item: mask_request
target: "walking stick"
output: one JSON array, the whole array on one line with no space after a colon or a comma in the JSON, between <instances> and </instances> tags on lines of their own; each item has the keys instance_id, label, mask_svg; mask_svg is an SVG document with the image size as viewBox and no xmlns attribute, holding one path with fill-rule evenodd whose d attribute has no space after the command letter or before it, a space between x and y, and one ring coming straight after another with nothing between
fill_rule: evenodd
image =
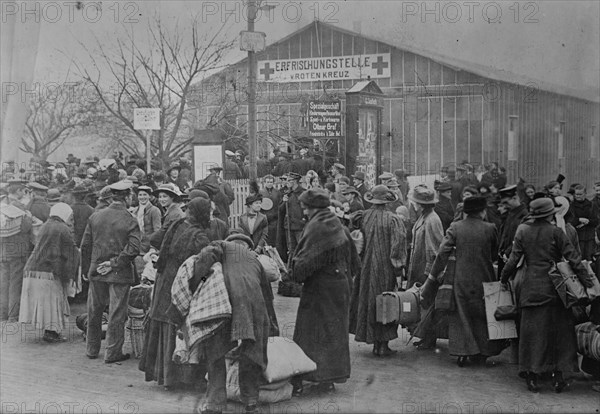
<instances>
[{"instance_id":1,"label":"walking stick","mask_svg":"<svg viewBox=\"0 0 600 414\"><path fill-rule=\"evenodd\" d=\"M286 238L288 254L288 259L287 261L288 273L291 268L292 255L291 246L291 229L289 213L289 197L288 195L288 199L285 203L286 211L286 219L287 225L286 234Z\"/></svg>"}]
</instances>

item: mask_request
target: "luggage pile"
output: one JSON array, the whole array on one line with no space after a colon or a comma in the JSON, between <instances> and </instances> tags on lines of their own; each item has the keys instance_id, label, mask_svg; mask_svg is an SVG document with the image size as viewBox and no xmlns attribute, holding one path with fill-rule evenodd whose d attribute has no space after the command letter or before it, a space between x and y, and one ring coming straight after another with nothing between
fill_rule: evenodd
<instances>
[{"instance_id":1,"label":"luggage pile","mask_svg":"<svg viewBox=\"0 0 600 414\"><path fill-rule=\"evenodd\" d=\"M146 324L146 317L151 303L152 295L153 285L142 284L131 287L128 302L128 319L125 326L127 332L128 330L134 356L138 359L142 356Z\"/></svg>"}]
</instances>

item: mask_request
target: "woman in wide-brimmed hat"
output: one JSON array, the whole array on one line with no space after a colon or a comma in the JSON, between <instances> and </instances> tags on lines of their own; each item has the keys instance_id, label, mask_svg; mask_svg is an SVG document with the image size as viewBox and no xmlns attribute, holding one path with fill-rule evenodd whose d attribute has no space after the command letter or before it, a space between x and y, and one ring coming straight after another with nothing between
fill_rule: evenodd
<instances>
[{"instance_id":1,"label":"woman in wide-brimmed hat","mask_svg":"<svg viewBox=\"0 0 600 414\"><path fill-rule=\"evenodd\" d=\"M167 183L158 187L153 193L157 197L159 205L160 205L163 211L162 224L161 228L151 236L150 241L151 245L158 249L167 230L173 223L185 217L185 214L182 210L179 204L179 201L181 194L178 187L172 183ZM158 233L162 236L157 237Z\"/></svg>"},{"instance_id":2,"label":"woman in wide-brimmed hat","mask_svg":"<svg viewBox=\"0 0 600 414\"><path fill-rule=\"evenodd\" d=\"M501 280L504 285L516 274L518 261L524 256L527 267L521 285L518 305L521 311L519 339L519 375L525 378L529 391L539 392L538 380L540 375L552 372L552 381L555 392L560 392L566 387L562 372L577 371L578 367L576 338L571 310L565 308L549 276L554 263L567 260L583 285L590 288L593 284L575 249L562 229L552 224L557 210L551 197L532 200L530 206L530 220L518 226L510 256L501 274Z\"/></svg>"},{"instance_id":3,"label":"woman in wide-brimmed hat","mask_svg":"<svg viewBox=\"0 0 600 414\"><path fill-rule=\"evenodd\" d=\"M438 249L442 241L444 234L442 223L434 208L438 201L436 193L434 190L424 185L417 186L408 194L408 198L413 205L417 218L412 229L412 246L407 279L408 277L407 287L410 288L417 283L423 284L427 278L437 254ZM414 344L421 350L432 349L435 347L437 336L435 330L431 329L422 329L421 340Z\"/></svg>"},{"instance_id":4,"label":"woman in wide-brimmed hat","mask_svg":"<svg viewBox=\"0 0 600 414\"><path fill-rule=\"evenodd\" d=\"M392 291L397 284L396 278L402 275L401 269L406 265L406 230L400 218L394 213L387 210L386 205L397 200L398 196L383 185L379 185L364 194L364 199L371 204L371 208L364 211L361 229L364 236L364 243L363 260L360 275L355 278L353 291L350 321L350 332L355 334L355 341L373 344L373 354L377 356L388 356L396 352L389 348L388 342L398 337L397 330L397 324L390 324L384 325L376 321L376 296L386 291Z\"/></svg>"}]
</instances>

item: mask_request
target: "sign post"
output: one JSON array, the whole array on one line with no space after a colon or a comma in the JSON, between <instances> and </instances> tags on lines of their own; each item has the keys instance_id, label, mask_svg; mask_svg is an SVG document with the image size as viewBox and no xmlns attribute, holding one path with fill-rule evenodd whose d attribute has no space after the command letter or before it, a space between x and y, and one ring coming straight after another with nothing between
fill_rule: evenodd
<instances>
[{"instance_id":1,"label":"sign post","mask_svg":"<svg viewBox=\"0 0 600 414\"><path fill-rule=\"evenodd\" d=\"M134 130L160 130L160 108L134 108ZM151 133L147 133L146 138L146 145L147 173L150 173L151 169Z\"/></svg>"}]
</instances>

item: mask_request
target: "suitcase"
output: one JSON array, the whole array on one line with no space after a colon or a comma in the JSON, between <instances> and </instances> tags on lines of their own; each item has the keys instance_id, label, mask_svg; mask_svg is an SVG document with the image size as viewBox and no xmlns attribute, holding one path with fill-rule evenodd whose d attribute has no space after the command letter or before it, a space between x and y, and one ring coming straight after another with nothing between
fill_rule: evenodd
<instances>
[{"instance_id":1,"label":"suitcase","mask_svg":"<svg viewBox=\"0 0 600 414\"><path fill-rule=\"evenodd\" d=\"M395 292L384 292L376 297L376 321L382 323L382 324L397 323L400 317L400 303L398 297Z\"/></svg>"},{"instance_id":2,"label":"suitcase","mask_svg":"<svg viewBox=\"0 0 600 414\"><path fill-rule=\"evenodd\" d=\"M409 289L408 291L400 292L396 292L396 296L398 297L399 304L399 308L400 312L398 322L403 325L407 325L416 323L421 320L420 310L420 306L417 292Z\"/></svg>"},{"instance_id":3,"label":"suitcase","mask_svg":"<svg viewBox=\"0 0 600 414\"><path fill-rule=\"evenodd\" d=\"M376 321L383 324L396 323L404 325L418 322L420 319L420 308L418 298L418 292L414 290L399 292L384 292L376 297Z\"/></svg>"}]
</instances>

